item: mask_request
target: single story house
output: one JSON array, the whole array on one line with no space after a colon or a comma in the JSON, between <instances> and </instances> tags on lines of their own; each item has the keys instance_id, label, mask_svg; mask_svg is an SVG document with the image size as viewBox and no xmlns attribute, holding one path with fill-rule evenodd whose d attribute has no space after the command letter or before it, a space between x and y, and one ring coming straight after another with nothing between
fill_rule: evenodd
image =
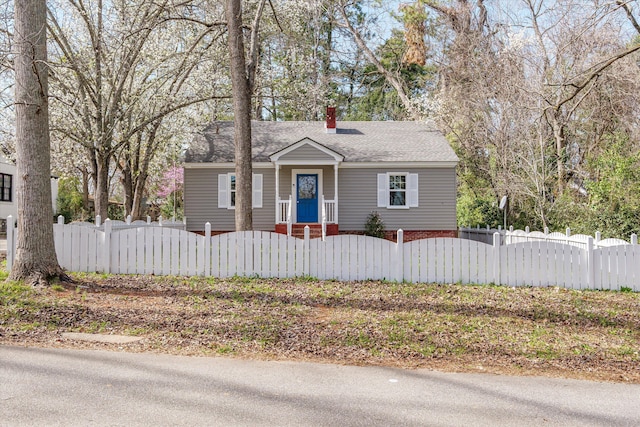
<instances>
[{"instance_id":1,"label":"single story house","mask_svg":"<svg viewBox=\"0 0 640 427\"><path fill-rule=\"evenodd\" d=\"M405 241L428 237L457 237L456 206L456 168L458 158L442 134L423 123L409 122L336 122L334 113L329 110L327 122L252 122L253 190L253 229L286 233L289 222L294 234L300 236L305 225L309 225L316 237L324 219L327 235L346 234L363 234L367 218L372 211L377 211L383 219L388 238L393 239L398 228L404 229ZM213 122L191 143L185 154L184 171L184 207L187 230L201 232L206 222L210 222L213 234L235 230L234 204L235 192L233 122Z\"/></svg>"}]
</instances>

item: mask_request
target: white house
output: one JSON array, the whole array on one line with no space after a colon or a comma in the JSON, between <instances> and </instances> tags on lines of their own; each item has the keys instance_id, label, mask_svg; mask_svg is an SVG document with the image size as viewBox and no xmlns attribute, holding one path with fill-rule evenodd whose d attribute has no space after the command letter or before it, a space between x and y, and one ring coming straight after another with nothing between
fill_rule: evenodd
<instances>
[{"instance_id":1,"label":"white house","mask_svg":"<svg viewBox=\"0 0 640 427\"><path fill-rule=\"evenodd\" d=\"M17 207L15 194L16 176L16 167L14 163L9 160L0 152L0 220L4 221L10 215L17 218ZM58 178L51 176L52 205L52 219L54 213L57 212Z\"/></svg>"}]
</instances>

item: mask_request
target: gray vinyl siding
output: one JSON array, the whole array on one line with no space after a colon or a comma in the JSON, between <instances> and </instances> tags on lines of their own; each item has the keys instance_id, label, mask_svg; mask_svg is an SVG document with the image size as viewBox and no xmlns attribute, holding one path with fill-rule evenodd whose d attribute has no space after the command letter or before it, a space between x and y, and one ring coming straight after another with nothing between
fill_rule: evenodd
<instances>
[{"instance_id":1,"label":"gray vinyl siding","mask_svg":"<svg viewBox=\"0 0 640 427\"><path fill-rule=\"evenodd\" d=\"M199 169L184 168L184 191L185 215L187 219L187 231L204 231L206 222L210 222L213 231L235 231L235 210L225 208L218 208L218 174L224 174L235 171L231 169ZM255 230L273 231L275 226L275 170L270 168L259 168L253 170L253 174L263 174L263 207L253 209L253 225Z\"/></svg>"},{"instance_id":2,"label":"gray vinyl siding","mask_svg":"<svg viewBox=\"0 0 640 427\"><path fill-rule=\"evenodd\" d=\"M457 229L456 212L456 177L455 168L408 169L375 169L345 168L339 170L339 230L344 231L362 231L368 215L371 211L376 211L381 215L387 230L396 230L400 228L407 230L453 230ZM389 209L382 207L377 207L377 173L405 172L418 174L419 206L415 208L405 209Z\"/></svg>"},{"instance_id":3,"label":"gray vinyl siding","mask_svg":"<svg viewBox=\"0 0 640 427\"><path fill-rule=\"evenodd\" d=\"M303 145L280 157L280 160L295 161L323 160L327 160L331 161L336 160L330 154L325 153L310 145Z\"/></svg>"},{"instance_id":4,"label":"gray vinyl siding","mask_svg":"<svg viewBox=\"0 0 640 427\"><path fill-rule=\"evenodd\" d=\"M339 168L339 218L339 230L344 231L364 231L364 224L369 213L374 210L379 212L383 219L387 230L455 230L457 226L456 221L456 179L455 168L435 168L427 169L407 168L397 169L375 168ZM214 231L231 231L235 229L234 209L218 208L218 174L232 173L234 169L185 168L184 176L185 215L187 219L187 231L204 231L206 221L210 222ZM419 182L419 204L418 208L402 209L377 208L377 173L400 172L417 173ZM275 222L275 169L267 168L254 169L254 173L263 174L263 208L253 209L253 222L255 230L274 230ZM287 199L291 193L291 183L292 169L323 169L323 193L326 199L334 199L334 166L297 165L295 166L283 166L280 170L280 199Z\"/></svg>"}]
</instances>

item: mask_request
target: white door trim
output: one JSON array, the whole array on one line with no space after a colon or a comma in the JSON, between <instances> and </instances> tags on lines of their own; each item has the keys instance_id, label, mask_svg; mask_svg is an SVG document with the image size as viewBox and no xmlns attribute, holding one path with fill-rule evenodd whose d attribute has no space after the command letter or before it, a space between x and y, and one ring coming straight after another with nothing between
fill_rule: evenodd
<instances>
[{"instance_id":1,"label":"white door trim","mask_svg":"<svg viewBox=\"0 0 640 427\"><path fill-rule=\"evenodd\" d=\"M321 196L323 193L323 169L292 169L292 174L291 178L292 186L291 190L292 198L292 214L291 212L292 219L292 223L297 223L297 174L318 174L318 220L320 223L322 215Z\"/></svg>"}]
</instances>

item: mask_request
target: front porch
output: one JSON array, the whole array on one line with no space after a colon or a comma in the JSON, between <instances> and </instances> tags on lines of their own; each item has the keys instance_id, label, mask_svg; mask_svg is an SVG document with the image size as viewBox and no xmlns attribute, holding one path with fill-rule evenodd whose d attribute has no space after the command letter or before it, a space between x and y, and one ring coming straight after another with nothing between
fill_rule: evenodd
<instances>
[{"instance_id":1,"label":"front porch","mask_svg":"<svg viewBox=\"0 0 640 427\"><path fill-rule=\"evenodd\" d=\"M322 238L339 234L337 210L337 200L325 200L323 195L320 199L321 210L319 222L300 222L294 221L292 202L293 197L290 194L287 200L277 199L277 206L275 230L276 233L285 234L300 238L304 238L304 228L309 225L310 231L310 238Z\"/></svg>"},{"instance_id":2,"label":"front porch","mask_svg":"<svg viewBox=\"0 0 640 427\"><path fill-rule=\"evenodd\" d=\"M344 157L340 154L335 152L310 140L305 139L269 156L275 167L275 232L303 238L305 226L309 226L311 238L322 237L338 234L338 168Z\"/></svg>"}]
</instances>

